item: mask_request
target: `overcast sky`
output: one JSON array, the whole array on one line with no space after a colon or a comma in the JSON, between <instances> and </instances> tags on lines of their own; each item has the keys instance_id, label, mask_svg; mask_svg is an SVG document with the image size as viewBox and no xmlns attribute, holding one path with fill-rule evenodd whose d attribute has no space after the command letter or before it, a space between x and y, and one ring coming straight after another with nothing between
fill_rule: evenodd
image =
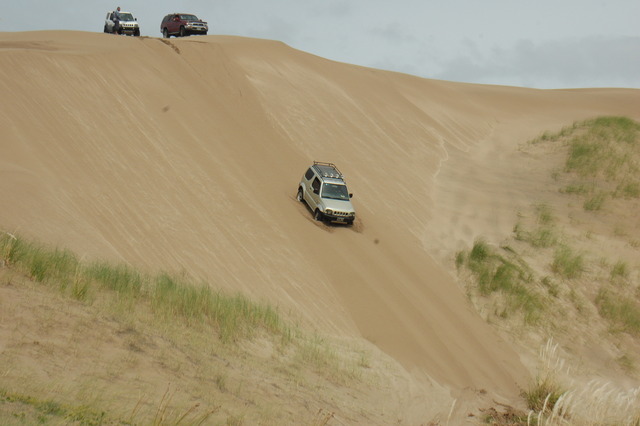
<instances>
[{"instance_id":1,"label":"overcast sky","mask_svg":"<svg viewBox=\"0 0 640 426\"><path fill-rule=\"evenodd\" d=\"M60 29L102 32L106 12L119 6L137 16L143 36L161 37L159 25L164 14L176 11L194 13L209 23L209 34L234 35L279 40L294 48L337 61L444 80L541 88L619 87L640 88L640 0L393 0L90 0L16 0L4 3L0 17L0 31Z\"/></svg>"}]
</instances>

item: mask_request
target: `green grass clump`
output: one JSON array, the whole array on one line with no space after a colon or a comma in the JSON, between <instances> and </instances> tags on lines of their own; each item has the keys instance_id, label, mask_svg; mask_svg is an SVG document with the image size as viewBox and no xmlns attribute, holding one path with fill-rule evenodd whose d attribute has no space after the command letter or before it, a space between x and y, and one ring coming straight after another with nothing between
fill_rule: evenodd
<instances>
[{"instance_id":1,"label":"green grass clump","mask_svg":"<svg viewBox=\"0 0 640 426\"><path fill-rule=\"evenodd\" d=\"M567 170L575 172L583 177L594 177L600 175L610 179L626 175L630 172L637 172L638 164L630 154L640 145L640 124L626 117L602 117L583 122L581 126L585 131L579 132L569 141L569 154L565 165Z\"/></svg>"},{"instance_id":2,"label":"green grass clump","mask_svg":"<svg viewBox=\"0 0 640 426\"><path fill-rule=\"evenodd\" d=\"M554 220L553 212L550 206L544 203L539 203L534 206L536 212L538 223L545 225L551 224Z\"/></svg>"},{"instance_id":3,"label":"green grass clump","mask_svg":"<svg viewBox=\"0 0 640 426\"><path fill-rule=\"evenodd\" d=\"M106 262L82 263L72 251L47 247L4 232L0 237L0 252L3 262L22 271L35 281L59 289L62 293L80 300L89 300L89 294L100 292L111 294L115 300L121 303L148 303L158 318L167 321L180 319L189 324L196 322L213 326L218 332L221 340L228 342L250 337L260 328L287 341L291 338L291 330L281 319L277 309L267 304L257 303L240 294L230 295L213 289L207 284L196 285L188 280L178 278L166 273L161 273L155 276L145 275L126 265L112 265Z\"/></svg>"},{"instance_id":4,"label":"green grass clump","mask_svg":"<svg viewBox=\"0 0 640 426\"><path fill-rule=\"evenodd\" d=\"M612 281L621 280L628 278L629 274L629 268L626 262L618 261L613 266L611 270L610 275Z\"/></svg>"},{"instance_id":5,"label":"green grass clump","mask_svg":"<svg viewBox=\"0 0 640 426\"><path fill-rule=\"evenodd\" d=\"M605 202L607 196L605 192L599 191L592 194L583 204L584 210L589 211L597 211L601 210Z\"/></svg>"},{"instance_id":6,"label":"green grass clump","mask_svg":"<svg viewBox=\"0 0 640 426\"><path fill-rule=\"evenodd\" d=\"M567 246L560 246L555 252L553 261L551 267L554 272L566 278L572 279L580 277L584 269L584 256L580 253L576 253L574 250Z\"/></svg>"},{"instance_id":7,"label":"green grass clump","mask_svg":"<svg viewBox=\"0 0 640 426\"><path fill-rule=\"evenodd\" d=\"M511 260L506 257L498 254L483 239L477 239L466 258L466 265L473 275L478 292L481 296L486 297L494 293L499 293L505 296L507 304L506 308L499 315L505 317L514 312L522 312L526 323L534 323L545 308L541 298L532 288L532 273L521 261L511 249L505 248L505 252L515 259ZM464 259L465 255L459 258Z\"/></svg>"},{"instance_id":8,"label":"green grass clump","mask_svg":"<svg viewBox=\"0 0 640 426\"><path fill-rule=\"evenodd\" d=\"M580 125L581 131L575 133L568 142L569 151L565 166L565 171L576 174L580 179L590 179L590 183L581 182L570 185L564 190L568 192L581 193L588 197L584 204L584 209L588 211L596 211L602 208L608 196L615 197L636 198L640 197L640 181L637 176L640 171L640 155L637 150L640 145L640 124L626 117L602 117L586 121Z\"/></svg>"},{"instance_id":9,"label":"green grass clump","mask_svg":"<svg viewBox=\"0 0 640 426\"><path fill-rule=\"evenodd\" d=\"M535 381L529 388L527 391L523 392L523 396L529 409L537 413L541 413L542 414L551 412L564 392L555 381L548 377L544 377Z\"/></svg>"},{"instance_id":10,"label":"green grass clump","mask_svg":"<svg viewBox=\"0 0 640 426\"><path fill-rule=\"evenodd\" d=\"M85 266L83 272L88 279L101 287L101 288L113 291L122 297L137 298L141 296L143 290L144 278L140 273L133 268L127 265L113 265L102 261L98 261Z\"/></svg>"},{"instance_id":11,"label":"green grass clump","mask_svg":"<svg viewBox=\"0 0 640 426\"><path fill-rule=\"evenodd\" d=\"M527 230L521 223L515 224L513 231L517 240L527 242L537 248L545 248L555 246L558 242L559 238L557 229L554 225L554 216L551 207L546 204L542 203L534 206L536 217L536 226L531 230Z\"/></svg>"},{"instance_id":12,"label":"green grass clump","mask_svg":"<svg viewBox=\"0 0 640 426\"><path fill-rule=\"evenodd\" d=\"M594 187L593 184L581 183L575 184L569 184L560 191L568 194L586 195L592 192Z\"/></svg>"},{"instance_id":13,"label":"green grass clump","mask_svg":"<svg viewBox=\"0 0 640 426\"><path fill-rule=\"evenodd\" d=\"M89 425L110 424L107 420L105 412L92 409L85 406L73 406L62 404L50 399L45 400L22 394L8 391L4 389L0 389L0 407L8 404L13 406L12 413L12 419L6 418L0 409L0 423L6 422L8 423L15 422L15 424L78 424Z\"/></svg>"},{"instance_id":14,"label":"green grass clump","mask_svg":"<svg viewBox=\"0 0 640 426\"><path fill-rule=\"evenodd\" d=\"M600 117L575 123L556 133L546 132L541 136L530 143L563 141L569 149L563 171L576 178L563 188L562 192L579 195L586 197L583 207L587 211L602 210L608 198L640 198L640 123L626 117L614 117Z\"/></svg>"},{"instance_id":15,"label":"green grass clump","mask_svg":"<svg viewBox=\"0 0 640 426\"><path fill-rule=\"evenodd\" d=\"M596 298L596 304L599 314L610 322L616 331L626 332L636 336L640 336L640 304L637 300L627 296L619 295L615 294L607 289L601 288Z\"/></svg>"}]
</instances>

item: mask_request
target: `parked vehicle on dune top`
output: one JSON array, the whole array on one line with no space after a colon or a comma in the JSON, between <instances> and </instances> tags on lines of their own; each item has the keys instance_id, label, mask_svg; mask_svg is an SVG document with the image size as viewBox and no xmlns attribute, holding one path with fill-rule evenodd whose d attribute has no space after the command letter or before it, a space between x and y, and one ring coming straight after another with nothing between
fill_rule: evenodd
<instances>
[{"instance_id":1,"label":"parked vehicle on dune top","mask_svg":"<svg viewBox=\"0 0 640 426\"><path fill-rule=\"evenodd\" d=\"M137 20L131 12L120 11L120 18L118 27L116 30L115 15L116 11L111 11L106 14L104 29L104 33L115 33L136 36L140 36L140 29Z\"/></svg>"},{"instance_id":2,"label":"parked vehicle on dune top","mask_svg":"<svg viewBox=\"0 0 640 426\"><path fill-rule=\"evenodd\" d=\"M306 203L313 213L314 220L342 223L352 225L355 219L356 213L350 200L353 196L348 190L344 177L335 164L315 161L304 174L298 186L297 196L297 200Z\"/></svg>"},{"instance_id":3,"label":"parked vehicle on dune top","mask_svg":"<svg viewBox=\"0 0 640 426\"><path fill-rule=\"evenodd\" d=\"M194 34L207 35L208 29L208 24L200 19L195 14L181 13L173 13L165 16L161 23L160 29L164 38L168 38L172 35L178 37L178 36L182 37Z\"/></svg>"}]
</instances>

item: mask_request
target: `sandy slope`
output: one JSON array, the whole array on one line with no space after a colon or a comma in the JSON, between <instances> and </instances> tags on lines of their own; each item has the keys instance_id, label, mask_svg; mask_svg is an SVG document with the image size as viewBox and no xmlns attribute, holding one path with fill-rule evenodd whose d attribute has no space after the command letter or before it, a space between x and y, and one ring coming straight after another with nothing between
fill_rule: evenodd
<instances>
[{"instance_id":1,"label":"sandy slope","mask_svg":"<svg viewBox=\"0 0 640 426\"><path fill-rule=\"evenodd\" d=\"M499 236L510 233L517 208L531 202L531 192L536 189L536 172L515 161L518 145L546 130L598 115L617 114L640 119L640 91L623 89L544 91L435 81L332 62L272 41L216 36L181 39L129 38L78 32L0 33L0 201L0 227L70 248L90 258L108 258L155 270L187 271L217 287L241 291L269 301L327 333L368 339L422 382L425 376L464 399L469 390L486 390L494 399L513 402L531 375L509 343L501 340L477 315L450 274L452 253L479 235ZM313 159L338 163L347 178L360 219L353 229L318 225L294 198L297 181Z\"/></svg>"}]
</instances>

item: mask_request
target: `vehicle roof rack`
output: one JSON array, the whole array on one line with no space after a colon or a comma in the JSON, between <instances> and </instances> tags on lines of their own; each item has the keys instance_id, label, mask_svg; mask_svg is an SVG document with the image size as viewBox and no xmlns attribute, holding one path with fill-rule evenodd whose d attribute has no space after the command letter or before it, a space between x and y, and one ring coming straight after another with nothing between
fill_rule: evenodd
<instances>
[{"instance_id":1,"label":"vehicle roof rack","mask_svg":"<svg viewBox=\"0 0 640 426\"><path fill-rule=\"evenodd\" d=\"M320 174L324 177L341 179L344 180L344 177L335 164L327 162L314 161L314 166L319 166L315 168L320 172Z\"/></svg>"}]
</instances>

